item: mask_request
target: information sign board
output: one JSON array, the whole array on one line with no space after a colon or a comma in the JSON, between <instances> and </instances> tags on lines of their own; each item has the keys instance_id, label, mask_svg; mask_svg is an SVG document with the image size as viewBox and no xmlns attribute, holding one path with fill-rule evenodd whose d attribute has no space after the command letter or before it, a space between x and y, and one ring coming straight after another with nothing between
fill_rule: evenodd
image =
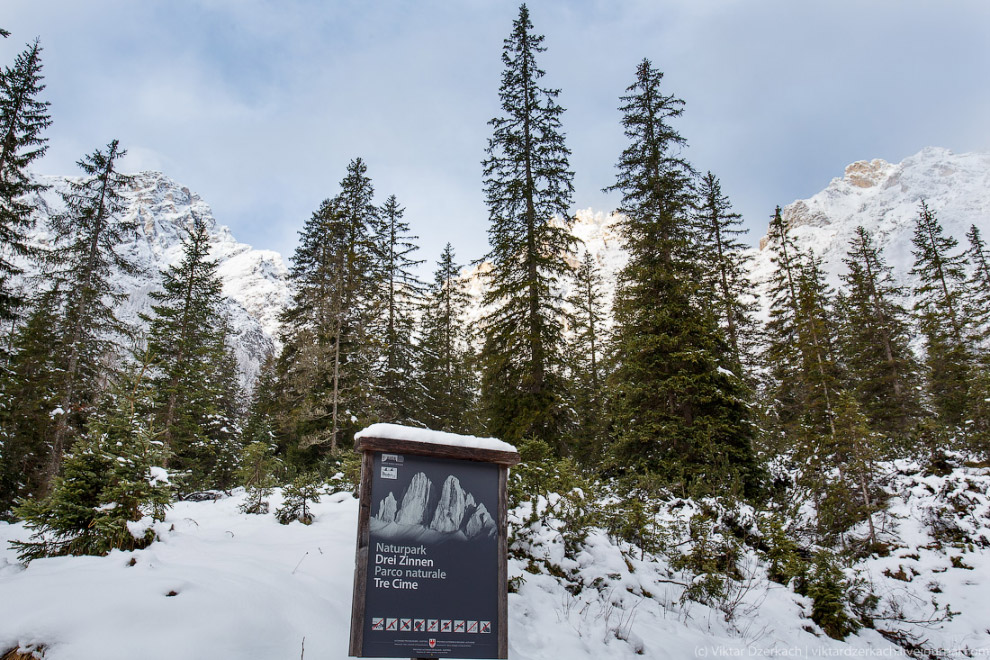
<instances>
[{"instance_id":1,"label":"information sign board","mask_svg":"<svg viewBox=\"0 0 990 660\"><path fill-rule=\"evenodd\" d=\"M484 452L389 441L359 444L363 459L355 595L352 616L350 655L362 657L415 658L507 658L505 486L508 464L518 461L518 454L504 456L505 452L489 452L498 462L484 461Z\"/></svg>"},{"instance_id":2,"label":"information sign board","mask_svg":"<svg viewBox=\"0 0 990 660\"><path fill-rule=\"evenodd\" d=\"M389 453L375 453L373 461L368 567L365 596L366 619L362 653L364 657L422 657L497 658L498 554L496 520L498 501L498 468L495 464Z\"/></svg>"}]
</instances>

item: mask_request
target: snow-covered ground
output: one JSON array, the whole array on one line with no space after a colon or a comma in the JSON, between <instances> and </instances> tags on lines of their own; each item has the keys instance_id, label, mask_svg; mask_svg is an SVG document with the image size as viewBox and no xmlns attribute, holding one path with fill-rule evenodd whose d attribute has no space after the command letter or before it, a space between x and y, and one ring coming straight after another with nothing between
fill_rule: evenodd
<instances>
[{"instance_id":1,"label":"snow-covered ground","mask_svg":"<svg viewBox=\"0 0 990 660\"><path fill-rule=\"evenodd\" d=\"M238 510L244 494L237 492L216 502L178 502L158 526L160 540L143 550L106 556L42 559L23 566L6 542L28 536L22 524L0 524L0 649L43 647L43 657L52 660L226 658L267 660L275 658L346 658L358 503L348 491L327 495L314 507L315 523L280 525L273 515L247 515ZM745 579L733 584L729 599L711 607L681 597L693 576L673 568L667 559L646 557L594 530L574 558L565 558L559 522L537 523L525 542L547 563L511 560L509 575L517 589L510 596L510 657L520 659L755 657L908 657L907 652L867 627L841 641L826 637L810 619L810 601L767 579L762 559L754 550L744 550L740 563ZM990 496L990 476L985 468L958 468L945 477L923 476L905 463L895 479L889 513L881 523L893 552L859 562L847 575L871 580L881 601L877 627L898 632L946 658L990 656ZM933 599L956 614L949 620L930 622ZM684 519L694 507L682 505L663 514ZM528 511L524 505L509 516L514 525L522 524ZM552 564L568 575L565 580L538 567ZM276 492L271 510L281 502Z\"/></svg>"}]
</instances>

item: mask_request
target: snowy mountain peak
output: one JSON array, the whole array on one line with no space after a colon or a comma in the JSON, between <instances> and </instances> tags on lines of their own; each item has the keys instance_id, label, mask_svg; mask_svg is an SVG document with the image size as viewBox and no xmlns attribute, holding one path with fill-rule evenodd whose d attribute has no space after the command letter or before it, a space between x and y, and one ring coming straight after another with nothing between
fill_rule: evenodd
<instances>
[{"instance_id":1,"label":"snowy mountain peak","mask_svg":"<svg viewBox=\"0 0 990 660\"><path fill-rule=\"evenodd\" d=\"M264 357L278 348L279 315L289 299L288 272L280 254L269 250L257 250L235 239L228 228L217 223L211 208L199 195L160 172L145 171L135 174L122 195L126 208L119 220L133 221L137 227L136 237L120 247L120 252L138 267L134 275L116 274L117 288L129 296L117 311L122 320L139 328L142 324L139 314L151 314L149 293L160 287L162 272L181 261L183 254L182 240L186 238L194 219L202 219L210 235L211 257L219 261L218 273L221 278L233 335L231 342L236 351L243 385L252 386ZM38 178L50 188L32 201L38 209L37 223L31 241L40 246L50 245L52 239L47 220L65 208L59 193L65 191L74 177L46 176Z\"/></svg>"},{"instance_id":2,"label":"snowy mountain peak","mask_svg":"<svg viewBox=\"0 0 990 660\"><path fill-rule=\"evenodd\" d=\"M893 166L881 159L875 159L871 161L858 161L847 166L845 169L844 181L853 186L863 188L868 188L876 186L883 182L893 169Z\"/></svg>"},{"instance_id":3,"label":"snowy mountain peak","mask_svg":"<svg viewBox=\"0 0 990 660\"><path fill-rule=\"evenodd\" d=\"M966 245L965 232L974 224L985 232L990 230L990 153L955 154L946 148L929 147L895 165L880 159L856 162L847 166L843 177L833 179L825 189L809 198L795 201L782 209L782 218L799 248L812 251L822 258L831 283L835 286L844 267L842 262L857 226L862 226L873 235L898 279L909 285L908 272L913 264L911 239L920 201L924 200L937 215L946 233L957 238L961 247ZM754 262L755 279L765 279L772 270L766 237L762 237Z\"/></svg>"}]
</instances>

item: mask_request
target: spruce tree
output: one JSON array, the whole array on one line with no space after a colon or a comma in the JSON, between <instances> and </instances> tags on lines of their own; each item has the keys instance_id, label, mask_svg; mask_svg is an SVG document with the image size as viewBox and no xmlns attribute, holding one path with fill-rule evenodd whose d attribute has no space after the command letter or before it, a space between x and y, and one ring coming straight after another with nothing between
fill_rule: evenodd
<instances>
[{"instance_id":1,"label":"spruce tree","mask_svg":"<svg viewBox=\"0 0 990 660\"><path fill-rule=\"evenodd\" d=\"M781 209L777 206L771 220L768 232L768 247L772 252L771 260L774 269L769 281L769 318L766 329L767 340L762 357L766 375L764 390L774 422L774 430L777 435L776 440L781 442L780 434L785 434L795 429L799 423L801 411L800 398L793 385L801 379L801 362L798 347L798 332L800 321L798 310L798 281L802 260L802 255L787 231L782 218ZM774 441L775 451L783 451L783 446Z\"/></svg>"},{"instance_id":2,"label":"spruce tree","mask_svg":"<svg viewBox=\"0 0 990 660\"><path fill-rule=\"evenodd\" d=\"M117 351L115 336L125 335L128 331L115 317L113 303L124 297L111 281L111 269L126 273L134 272L134 267L119 249L124 240L134 235L135 223L117 217L125 209L121 194L131 178L116 171L117 162L125 153L114 139L105 151L97 150L77 163L85 175L82 179L70 182L68 191L61 194L66 207L64 213L54 216L51 223L56 245L47 257L57 289L65 296L64 309L58 328L61 353L64 357L59 395L59 413L56 418L48 472L49 482L58 472L63 453L69 446L75 433L83 427L98 394L105 369L104 360Z\"/></svg>"},{"instance_id":3,"label":"spruce tree","mask_svg":"<svg viewBox=\"0 0 990 660\"><path fill-rule=\"evenodd\" d=\"M945 236L935 213L922 201L920 205L913 237L915 263L911 273L917 277L914 309L921 332L925 339L929 390L935 409L949 427L959 427L965 419L968 394L968 378L973 359L968 346L964 309L966 270L965 254L955 252L959 242L951 236Z\"/></svg>"},{"instance_id":4,"label":"spruce tree","mask_svg":"<svg viewBox=\"0 0 990 660\"><path fill-rule=\"evenodd\" d=\"M972 269L967 284L966 312L972 337L970 343L974 358L969 377L967 426L966 430L968 447L986 460L990 458L990 254L978 228L973 224L966 235L970 246L966 254Z\"/></svg>"},{"instance_id":5,"label":"spruce tree","mask_svg":"<svg viewBox=\"0 0 990 660\"><path fill-rule=\"evenodd\" d=\"M279 446L304 464L312 465L322 450L335 451L343 438L351 437L362 425L374 420L372 401L374 367L380 352L380 339L370 331L382 308L376 285L380 282L375 235L380 210L373 203L373 187L364 162L357 158L350 163L339 194L323 202L304 227L289 275L296 288L291 303L283 314L283 350L278 360L277 381L281 411L278 423Z\"/></svg>"},{"instance_id":6,"label":"spruce tree","mask_svg":"<svg viewBox=\"0 0 990 660\"><path fill-rule=\"evenodd\" d=\"M604 284L596 262L590 251L586 250L575 272L572 292L568 299L571 309L571 329L568 346L570 374L571 404L575 412L575 427L571 434L572 451L583 462L595 464L601 461L607 427L605 423L606 333L606 320L608 313L605 304L603 288Z\"/></svg>"},{"instance_id":7,"label":"spruce tree","mask_svg":"<svg viewBox=\"0 0 990 660\"><path fill-rule=\"evenodd\" d=\"M14 290L10 278L21 273L21 268L10 259L29 255L31 251L26 241L26 230L32 226L32 205L23 197L43 191L46 187L32 179L28 171L29 165L46 153L46 141L41 132L51 124L48 108L49 103L38 99L44 89L40 45L37 40L22 53L18 55L12 67L6 67L0 76L0 321L10 321L16 318L23 301L21 294Z\"/></svg>"},{"instance_id":8,"label":"spruce tree","mask_svg":"<svg viewBox=\"0 0 990 660\"><path fill-rule=\"evenodd\" d=\"M769 236L775 268L770 281L770 316L767 326L767 342L763 357L767 370L767 393L776 423L776 432L790 436L785 444L797 447L810 455L822 455L834 441L835 404L842 385L839 358L836 351L836 328L832 316L832 292L825 283L820 260L813 255L801 253L787 232L778 206L770 224Z\"/></svg>"},{"instance_id":9,"label":"spruce tree","mask_svg":"<svg viewBox=\"0 0 990 660\"><path fill-rule=\"evenodd\" d=\"M238 464L243 441L242 423L246 414L246 402L233 341L234 336L229 316L225 313L220 318L220 340L216 346L218 363L209 373L210 379L201 391L207 398L201 408L210 411L204 420L203 427L208 443L204 448L207 481L213 488L228 489L235 484L235 472Z\"/></svg>"},{"instance_id":10,"label":"spruce tree","mask_svg":"<svg viewBox=\"0 0 990 660\"><path fill-rule=\"evenodd\" d=\"M379 304L380 314L376 324L383 341L382 354L378 361L376 377L378 388L378 408L380 421L416 425L419 417L418 403L421 399L421 386L414 370L418 362L417 345L414 340L415 310L419 306L423 286L412 270L423 262L409 256L418 249L414 242L418 237L410 235L408 223L403 221L404 210L392 194L380 208L378 238Z\"/></svg>"},{"instance_id":11,"label":"spruce tree","mask_svg":"<svg viewBox=\"0 0 990 660\"><path fill-rule=\"evenodd\" d=\"M279 399L281 393L278 377L278 357L270 353L264 359L261 364L258 376L253 385L245 416L241 437L243 446L258 441L268 444L276 444L275 428L278 424L281 401Z\"/></svg>"},{"instance_id":12,"label":"spruce tree","mask_svg":"<svg viewBox=\"0 0 990 660\"><path fill-rule=\"evenodd\" d=\"M767 343L763 357L767 369L766 398L772 421L770 451L794 458L800 485L812 489L817 508L821 512L828 471L835 466L837 436L836 425L836 404L843 391L841 365L836 346L836 327L833 321L832 292L824 281L820 259L800 252L787 232L778 206L771 222L769 235L775 269L770 282L770 317L767 327Z\"/></svg>"},{"instance_id":13,"label":"spruce tree","mask_svg":"<svg viewBox=\"0 0 990 660\"><path fill-rule=\"evenodd\" d=\"M972 225L966 235L970 246L967 252L967 258L972 270L967 282L967 313L975 338L984 352L989 347L990 339L990 252L977 227Z\"/></svg>"},{"instance_id":14,"label":"spruce tree","mask_svg":"<svg viewBox=\"0 0 990 660\"><path fill-rule=\"evenodd\" d=\"M233 431L237 423L227 397L238 395L230 390L229 365L236 364L225 343L227 329L223 310L222 284L217 273L218 261L209 258L210 237L203 219L194 217L183 242L183 259L163 273L162 289L151 293L153 317L149 318L148 349L151 359L155 387L154 412L160 440L164 443L170 467L188 475L183 483L190 489L230 486L229 469L216 470L224 457L229 458L234 450L226 445L236 442Z\"/></svg>"},{"instance_id":15,"label":"spruce tree","mask_svg":"<svg viewBox=\"0 0 990 660\"><path fill-rule=\"evenodd\" d=\"M524 3L502 50L504 68L499 93L503 115L489 121L494 130L486 151L489 157L483 162L485 192L491 225L489 231L491 269L486 272L483 303L489 311L483 321L484 343L481 354L483 402L490 434L512 441L534 436L560 447L559 431L564 427L566 412L562 404L563 296L559 284L571 271L565 256L573 251L575 240L569 231L573 173L568 168L568 151L560 125L564 110L556 101L560 90L541 87L539 83L545 72L537 65L536 56L545 51L543 35L534 34L527 7Z\"/></svg>"},{"instance_id":16,"label":"spruce tree","mask_svg":"<svg viewBox=\"0 0 990 660\"><path fill-rule=\"evenodd\" d=\"M711 304L716 311L733 359L730 368L738 377L744 377L743 365L753 366L757 330L754 318L755 300L752 295L753 287L747 275L750 258L744 245L734 238L743 233L741 215L732 211L730 200L722 192L719 180L709 171L701 178L698 193L699 201L695 217L698 227L703 265L704 289L711 298Z\"/></svg>"},{"instance_id":17,"label":"spruce tree","mask_svg":"<svg viewBox=\"0 0 990 660\"><path fill-rule=\"evenodd\" d=\"M12 349L8 368L0 372L0 519L6 518L17 499L38 497L44 492L55 423L51 412L57 409L61 365L65 364L59 352L59 338L56 331L59 315L58 304L61 298L56 290L42 293L29 307L31 311L17 328L12 341Z\"/></svg>"},{"instance_id":18,"label":"spruce tree","mask_svg":"<svg viewBox=\"0 0 990 660\"><path fill-rule=\"evenodd\" d=\"M283 489L283 504L276 512L276 517L281 524L289 524L294 521L298 521L306 525L312 524L313 520L310 504L319 503L321 497L326 491L319 474L314 472L300 474Z\"/></svg>"},{"instance_id":19,"label":"spruce tree","mask_svg":"<svg viewBox=\"0 0 990 660\"><path fill-rule=\"evenodd\" d=\"M422 407L424 416L423 421L431 428L450 432L471 433L477 430L472 413L477 395L470 351L470 332L464 317L470 301L465 282L460 276L460 267L456 262L452 244L447 243L437 265L433 280L425 294L421 318L420 367L424 392Z\"/></svg>"},{"instance_id":20,"label":"spruce tree","mask_svg":"<svg viewBox=\"0 0 990 660\"><path fill-rule=\"evenodd\" d=\"M798 321L797 348L801 358L800 380L789 385L797 389L801 405L801 428L795 436L800 456L813 458L815 462L814 476L821 479L832 462L838 440L835 423L837 402L844 391L842 365L837 349L837 331L833 306L834 292L827 284L821 268L821 258L811 254L803 261L798 277L797 317Z\"/></svg>"},{"instance_id":21,"label":"spruce tree","mask_svg":"<svg viewBox=\"0 0 990 660\"><path fill-rule=\"evenodd\" d=\"M863 226L856 229L844 262L848 270L842 277L846 290L839 307L841 346L849 384L872 429L892 437L901 437L912 428L921 411L917 392L919 367L909 347L911 334L906 311L896 300L904 298L905 291L895 283L890 267L886 265L880 250Z\"/></svg>"},{"instance_id":22,"label":"spruce tree","mask_svg":"<svg viewBox=\"0 0 990 660\"><path fill-rule=\"evenodd\" d=\"M867 523L868 539L872 547L878 547L878 537L873 515L882 509L882 473L878 466L880 461L894 458L889 442L871 429L869 421L851 392L843 391L839 395L836 407L836 442L834 460L840 483L833 482L829 485L832 501L818 513L820 530L825 536L837 529L844 531L865 518Z\"/></svg>"},{"instance_id":23,"label":"spruce tree","mask_svg":"<svg viewBox=\"0 0 990 660\"><path fill-rule=\"evenodd\" d=\"M702 260L691 216L692 203L691 166L678 154L685 141L668 122L681 115L684 102L661 91L662 74L646 59L637 67L636 80L622 97L623 127L630 144L620 156L616 183L610 188L622 192L622 232L630 259L621 274L615 304L615 370L610 379L614 441L610 451L615 470L658 474L681 493L753 493L757 485L757 473L751 446L753 430L741 380L729 370L731 355L728 344L722 339L714 311L704 304L706 297L700 289Z\"/></svg>"},{"instance_id":24,"label":"spruce tree","mask_svg":"<svg viewBox=\"0 0 990 660\"><path fill-rule=\"evenodd\" d=\"M256 441L248 444L243 449L240 463L236 474L238 482L246 488L245 498L240 507L242 512L252 514L267 514L269 509L269 503L266 498L271 495L276 484L275 472L280 465L274 456L270 445L263 441Z\"/></svg>"}]
</instances>

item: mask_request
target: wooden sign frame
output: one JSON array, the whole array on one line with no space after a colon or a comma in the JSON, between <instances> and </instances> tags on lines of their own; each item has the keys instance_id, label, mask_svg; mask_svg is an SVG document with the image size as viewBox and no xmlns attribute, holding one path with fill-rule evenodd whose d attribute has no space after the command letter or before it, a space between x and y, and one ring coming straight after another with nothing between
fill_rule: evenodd
<instances>
[{"instance_id":1,"label":"wooden sign frame","mask_svg":"<svg viewBox=\"0 0 990 660\"><path fill-rule=\"evenodd\" d=\"M519 463L520 459L518 452L465 446L374 437L361 437L356 440L355 451L362 453L361 481L359 489L359 511L350 635L349 656L362 658L366 612L366 592L370 551L370 533L372 477L375 453L401 454L497 464L498 469L497 556L498 601L497 606L498 659L508 658L507 567L508 546L507 531L507 480L509 467Z\"/></svg>"}]
</instances>

